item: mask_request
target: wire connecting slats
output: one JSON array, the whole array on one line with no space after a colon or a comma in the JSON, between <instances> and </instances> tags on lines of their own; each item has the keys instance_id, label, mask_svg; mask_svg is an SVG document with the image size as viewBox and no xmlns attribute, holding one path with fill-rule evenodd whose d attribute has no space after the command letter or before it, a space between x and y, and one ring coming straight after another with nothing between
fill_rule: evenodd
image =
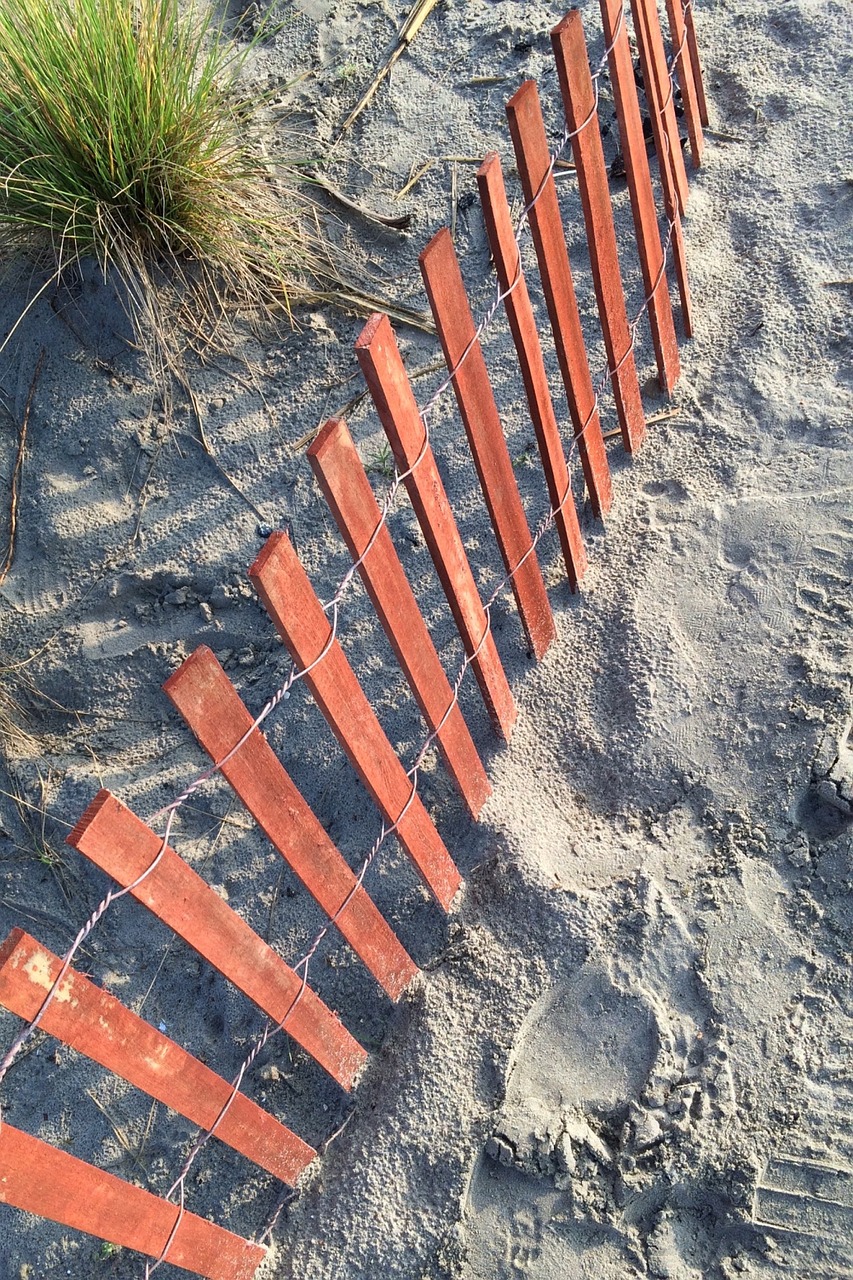
<instances>
[{"instance_id":1,"label":"wire connecting slats","mask_svg":"<svg viewBox=\"0 0 853 1280\"><path fill-rule=\"evenodd\" d=\"M338 418L327 422L308 451L310 465L355 563L373 605L430 730L435 733L444 761L472 816L476 818L491 792L490 783L401 563L346 424Z\"/></svg>"},{"instance_id":2,"label":"wire connecting slats","mask_svg":"<svg viewBox=\"0 0 853 1280\"><path fill-rule=\"evenodd\" d=\"M164 690L213 761L226 759L220 770L264 832L393 1001L397 999L419 970L364 888L359 883L262 734L211 650L201 645L164 684Z\"/></svg>"},{"instance_id":3,"label":"wire connecting slats","mask_svg":"<svg viewBox=\"0 0 853 1280\"><path fill-rule=\"evenodd\" d=\"M251 1280L267 1251L187 1211L171 1236L180 1211L176 1206L6 1123L0 1127L0 1202L157 1259L169 1242L169 1262L210 1280Z\"/></svg>"},{"instance_id":4,"label":"wire connecting slats","mask_svg":"<svg viewBox=\"0 0 853 1280\"><path fill-rule=\"evenodd\" d=\"M545 476L551 506L556 512L555 520L570 587L576 592L587 566L587 558L582 538L567 465L549 387L539 336L514 234L498 153L489 153L478 172L477 179L488 237L518 358L529 409Z\"/></svg>"},{"instance_id":5,"label":"wire connecting slats","mask_svg":"<svg viewBox=\"0 0 853 1280\"><path fill-rule=\"evenodd\" d=\"M461 885L461 876L360 685L287 535L279 531L270 536L248 574L275 626L299 667L305 671L305 681L365 787L402 844L426 886L446 912Z\"/></svg>"},{"instance_id":6,"label":"wire connecting slats","mask_svg":"<svg viewBox=\"0 0 853 1280\"><path fill-rule=\"evenodd\" d=\"M527 80L507 104L507 115L525 200L529 207L529 219L542 285L584 475L594 512L599 516L606 514L612 503L611 480L574 287L536 83Z\"/></svg>"},{"instance_id":7,"label":"wire connecting slats","mask_svg":"<svg viewBox=\"0 0 853 1280\"><path fill-rule=\"evenodd\" d=\"M161 838L105 789L94 799L68 838L67 842L124 887L145 876L131 894L190 945L290 1035L345 1089L350 1090L368 1055L322 1001L272 949L170 847L164 847Z\"/></svg>"},{"instance_id":8,"label":"wire connecting slats","mask_svg":"<svg viewBox=\"0 0 853 1280\"><path fill-rule=\"evenodd\" d=\"M446 228L439 231L419 257L421 271L449 371L453 371L453 388L489 514L506 569L512 576L512 588L525 632L537 661L543 657L556 633L550 605L516 481L499 414L450 233Z\"/></svg>"},{"instance_id":9,"label":"wire connecting slats","mask_svg":"<svg viewBox=\"0 0 853 1280\"><path fill-rule=\"evenodd\" d=\"M292 1187L317 1152L241 1092L232 1097L232 1086L187 1051L74 969L68 969L42 1020L42 1029L206 1130L215 1126L215 1137ZM62 960L25 932L15 928L0 949L0 1004L23 1019L35 1018L62 966Z\"/></svg>"},{"instance_id":10,"label":"wire connecting slats","mask_svg":"<svg viewBox=\"0 0 853 1280\"><path fill-rule=\"evenodd\" d=\"M515 704L470 566L388 318L378 314L371 317L356 342L356 354L420 526L496 732L508 742L516 716Z\"/></svg>"},{"instance_id":11,"label":"wire connecting slats","mask_svg":"<svg viewBox=\"0 0 853 1280\"><path fill-rule=\"evenodd\" d=\"M580 11L572 10L552 32L551 37L567 124L572 133L572 147L585 225L593 282L611 377L611 383L624 446L629 453L635 453L645 437L645 421L619 263L616 236L605 161L598 120L596 96L590 72ZM669 354L674 358L677 377L677 348L673 329Z\"/></svg>"}]
</instances>

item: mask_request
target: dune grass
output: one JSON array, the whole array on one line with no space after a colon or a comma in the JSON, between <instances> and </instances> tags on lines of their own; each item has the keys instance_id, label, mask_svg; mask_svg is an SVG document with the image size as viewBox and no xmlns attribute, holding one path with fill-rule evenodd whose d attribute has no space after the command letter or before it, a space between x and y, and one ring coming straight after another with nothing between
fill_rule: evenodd
<instances>
[{"instance_id":1,"label":"dune grass","mask_svg":"<svg viewBox=\"0 0 853 1280\"><path fill-rule=\"evenodd\" d=\"M54 279L83 258L95 257L106 278L116 277L140 344L161 363L174 364L188 328L208 338L224 316L246 307L266 313L288 303L289 292L313 256L294 171L272 172L258 141L261 100L241 87L244 68L254 44L237 46L202 0L32 0L4 0L0 7L0 238L9 246L50 252Z\"/></svg>"}]
</instances>

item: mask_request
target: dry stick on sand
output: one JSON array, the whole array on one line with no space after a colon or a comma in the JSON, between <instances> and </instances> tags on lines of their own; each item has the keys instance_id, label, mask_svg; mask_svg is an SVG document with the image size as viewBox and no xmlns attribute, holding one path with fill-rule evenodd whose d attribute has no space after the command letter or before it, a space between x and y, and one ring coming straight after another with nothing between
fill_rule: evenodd
<instances>
[{"instance_id":1,"label":"dry stick on sand","mask_svg":"<svg viewBox=\"0 0 853 1280\"><path fill-rule=\"evenodd\" d=\"M392 229L403 230L409 226L412 214L408 213L400 215L382 215L354 200L346 195L324 177L312 171L310 178L312 183L322 189L345 208L356 213L367 220Z\"/></svg>"},{"instance_id":2,"label":"dry stick on sand","mask_svg":"<svg viewBox=\"0 0 853 1280\"><path fill-rule=\"evenodd\" d=\"M312 443L329 418L348 418L351 413L363 401L368 391L364 389L349 400L336 412L331 414L324 412L320 422L306 432L289 446L293 454ZM444 370L446 366L443 360L439 360L413 370L409 375L411 381L432 373Z\"/></svg>"},{"instance_id":3,"label":"dry stick on sand","mask_svg":"<svg viewBox=\"0 0 853 1280\"><path fill-rule=\"evenodd\" d=\"M18 449L11 479L10 516L10 524L8 548L0 574L0 588L4 583L10 570L14 556L18 519L18 510L20 494L20 478L22 470L29 419L35 390L45 357L45 349L41 348L29 390L23 414L20 431Z\"/></svg>"},{"instance_id":4,"label":"dry stick on sand","mask_svg":"<svg viewBox=\"0 0 853 1280\"><path fill-rule=\"evenodd\" d=\"M453 161L451 168L450 211L450 230L451 240L455 241L456 236L457 216L458 190L458 171L457 162Z\"/></svg>"},{"instance_id":5,"label":"dry stick on sand","mask_svg":"<svg viewBox=\"0 0 853 1280\"><path fill-rule=\"evenodd\" d=\"M382 82L395 64L415 38L427 17L437 5L438 0L415 0L399 32L394 46L356 106L350 113L342 125L339 136L342 136L369 104L375 95Z\"/></svg>"},{"instance_id":6,"label":"dry stick on sand","mask_svg":"<svg viewBox=\"0 0 853 1280\"><path fill-rule=\"evenodd\" d=\"M414 162L411 169L409 178L402 188L395 195L396 200L402 199L421 179L436 163L436 158L430 158L416 169Z\"/></svg>"},{"instance_id":7,"label":"dry stick on sand","mask_svg":"<svg viewBox=\"0 0 853 1280\"><path fill-rule=\"evenodd\" d=\"M652 425L681 416L685 410L679 407L675 407L670 409L664 410L656 414L646 418L646 426ZM621 436L621 428L615 428L602 433L605 440L615 439Z\"/></svg>"}]
</instances>

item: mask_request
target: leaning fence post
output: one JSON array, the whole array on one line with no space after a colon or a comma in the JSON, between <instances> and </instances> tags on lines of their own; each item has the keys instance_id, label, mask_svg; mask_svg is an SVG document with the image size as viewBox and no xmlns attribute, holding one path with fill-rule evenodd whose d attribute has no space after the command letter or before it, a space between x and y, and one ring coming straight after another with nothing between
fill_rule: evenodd
<instances>
[{"instance_id":1,"label":"leaning fence post","mask_svg":"<svg viewBox=\"0 0 853 1280\"><path fill-rule=\"evenodd\" d=\"M421 270L459 408L481 486L507 573L512 575L511 584L522 623L535 657L541 660L556 634L551 608L530 533L492 388L450 233L446 227L438 232L420 255Z\"/></svg>"},{"instance_id":2,"label":"leaning fence post","mask_svg":"<svg viewBox=\"0 0 853 1280\"><path fill-rule=\"evenodd\" d=\"M498 154L489 153L478 172L477 179L489 241L519 362L528 403L571 590L576 592L587 565L587 558L583 543L567 465L551 396L538 333L515 237Z\"/></svg>"},{"instance_id":3,"label":"leaning fence post","mask_svg":"<svg viewBox=\"0 0 853 1280\"><path fill-rule=\"evenodd\" d=\"M672 85L667 72L656 2L653 18L646 0L630 0L644 83L658 159L659 174L664 196L666 212L670 223L674 261L681 299L685 331L688 337L693 333L692 311L681 217L686 207L688 192L687 177L672 100Z\"/></svg>"},{"instance_id":4,"label":"leaning fence post","mask_svg":"<svg viewBox=\"0 0 853 1280\"><path fill-rule=\"evenodd\" d=\"M696 92L701 124L707 128L710 122L704 89L700 58L693 15L693 5L692 0L675 0L681 4L687 38L687 44Z\"/></svg>"},{"instance_id":5,"label":"leaning fence post","mask_svg":"<svg viewBox=\"0 0 853 1280\"><path fill-rule=\"evenodd\" d=\"M163 848L163 839L106 790L101 790L89 806L66 841L125 888L140 882L129 892L207 960L306 1050L343 1088L349 1090L368 1055L310 987L170 847Z\"/></svg>"},{"instance_id":6,"label":"leaning fence post","mask_svg":"<svg viewBox=\"0 0 853 1280\"><path fill-rule=\"evenodd\" d=\"M179 1214L179 1207L16 1128L4 1121L0 1127L0 1202L158 1259L168 1243L167 1262L212 1280L251 1280L267 1250L185 1210L170 1242Z\"/></svg>"},{"instance_id":7,"label":"leaning fence post","mask_svg":"<svg viewBox=\"0 0 853 1280\"><path fill-rule=\"evenodd\" d=\"M663 360L664 307L670 306L666 273L666 260L661 241L654 196L622 0L600 0L601 11L621 146L628 185L653 337L662 385L668 386ZM672 200L667 198L667 213L673 224L672 245L686 331L691 333L690 301L683 242L675 197L672 191Z\"/></svg>"},{"instance_id":8,"label":"leaning fence post","mask_svg":"<svg viewBox=\"0 0 853 1280\"><path fill-rule=\"evenodd\" d=\"M223 761L219 769L279 852L393 1001L398 999L418 970L390 926L354 875L274 753L211 650L201 645L164 684L164 691L214 762Z\"/></svg>"},{"instance_id":9,"label":"leaning fence post","mask_svg":"<svg viewBox=\"0 0 853 1280\"><path fill-rule=\"evenodd\" d=\"M386 822L394 827L399 840L422 879L444 910L448 910L461 884L461 876L360 685L287 535L281 531L271 534L249 571L249 576L273 622L299 668L304 671L306 684Z\"/></svg>"},{"instance_id":10,"label":"leaning fence post","mask_svg":"<svg viewBox=\"0 0 853 1280\"><path fill-rule=\"evenodd\" d=\"M593 281L623 443L628 452L634 453L645 437L645 421L633 348L633 336L629 328L606 167L580 11L574 9L552 30L551 37L567 124L573 135L571 142L585 224ZM676 361L672 379L677 377L677 350L673 328L670 355L675 352Z\"/></svg>"},{"instance_id":11,"label":"leaning fence post","mask_svg":"<svg viewBox=\"0 0 853 1280\"><path fill-rule=\"evenodd\" d=\"M666 0L666 5L673 51L673 60L682 94L682 100L690 141L692 162L694 169L700 167L704 142L702 130L702 121L697 88L690 56L684 12L680 0Z\"/></svg>"},{"instance_id":12,"label":"leaning fence post","mask_svg":"<svg viewBox=\"0 0 853 1280\"><path fill-rule=\"evenodd\" d=\"M602 517L612 504L612 487L596 398L589 367L551 164L546 134L536 84L530 80L525 82L507 104L507 114L541 278L554 340L587 487L595 514Z\"/></svg>"},{"instance_id":13,"label":"leaning fence post","mask_svg":"<svg viewBox=\"0 0 853 1280\"><path fill-rule=\"evenodd\" d=\"M308 450L309 462L367 590L369 596L426 721L437 742L447 766L472 816L476 817L491 792L489 780L439 658L428 629L400 561L347 426L341 418L328 420Z\"/></svg>"},{"instance_id":14,"label":"leaning fence post","mask_svg":"<svg viewBox=\"0 0 853 1280\"><path fill-rule=\"evenodd\" d=\"M461 539L387 315L375 314L369 319L356 342L357 357L404 482L496 732L508 742L516 716L515 704Z\"/></svg>"},{"instance_id":15,"label":"leaning fence post","mask_svg":"<svg viewBox=\"0 0 853 1280\"><path fill-rule=\"evenodd\" d=\"M668 70L656 0L630 0L646 97L651 119L660 169L668 162L678 202L679 213L684 216L689 198L689 187L674 105L674 85Z\"/></svg>"},{"instance_id":16,"label":"leaning fence post","mask_svg":"<svg viewBox=\"0 0 853 1280\"><path fill-rule=\"evenodd\" d=\"M74 969L69 968L40 1020L39 1028L111 1071L206 1131L215 1126L215 1137L292 1187L317 1152L289 1129L187 1051ZM0 948L0 1004L28 1022L37 1016L62 967L62 960L25 932L15 928Z\"/></svg>"}]
</instances>

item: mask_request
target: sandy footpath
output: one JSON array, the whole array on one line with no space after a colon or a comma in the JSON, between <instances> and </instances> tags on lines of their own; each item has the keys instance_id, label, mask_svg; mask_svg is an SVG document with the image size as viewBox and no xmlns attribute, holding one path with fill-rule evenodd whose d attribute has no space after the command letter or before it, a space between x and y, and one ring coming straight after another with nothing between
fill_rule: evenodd
<instances>
[{"instance_id":1,"label":"sandy footpath","mask_svg":"<svg viewBox=\"0 0 853 1280\"><path fill-rule=\"evenodd\" d=\"M246 1090L314 1145L351 1119L283 1215L261 1276L287 1280L620 1280L633 1275L685 1280L853 1275L853 946L850 723L853 538L851 419L851 10L835 0L699 0L696 17L712 124L685 224L697 336L683 345L675 415L655 424L635 462L610 441L616 501L604 526L581 506L590 567L581 596L569 595L553 531L541 547L559 638L538 667L528 655L510 594L498 600L494 632L520 707L511 745L498 745L470 678L461 702L495 788L478 824L471 824L438 758L424 771L422 795L467 882L464 898L445 920L396 846L382 850L365 883L424 973L394 1008L339 937L324 942L310 979L373 1057L352 1101L284 1039L264 1051ZM317 592L327 598L349 561L296 441L362 388L352 348L362 323L330 309L300 314L297 333L247 335L233 360L218 356L193 374L209 442L240 496L201 449L184 407L168 422L106 289L92 276L39 300L0 359L0 476L11 476L19 423L40 351L47 353L33 397L15 563L0 593L0 664L33 739L9 743L0 773L0 938L18 924L61 953L108 883L63 841L100 785L148 818L202 769L202 754L159 687L199 642L211 646L254 713L287 675L290 663L244 573L271 528L290 527ZM329 178L366 204L413 217L404 235L335 213L334 237L397 300L424 307L416 254L450 215L452 156L512 155L502 105L524 78L537 78L554 137L560 112L548 34L563 10L543 0L451 1L435 12L364 116L334 149ZM2 1098L5 1119L161 1195L178 1172L193 1126L46 1037L10 1071ZM87 941L78 966L225 1076L233 1075L262 1024L257 1011L135 903L120 902ZM328 146L397 27L400 6L305 0L253 64L259 83L278 86L309 151ZM174 846L292 964L320 926L322 916L223 782L207 786L180 815ZM380 828L377 814L309 696L300 685L269 723L268 738L348 862L357 868ZM142 1260L0 1206L0 1280L142 1276ZM342 612L342 640L393 742L410 762L425 730L361 587L354 587ZM209 1143L189 1178L187 1207L249 1237L262 1229L282 1189L220 1143ZM483 594L503 575L456 409L446 396L433 423L436 454ZM504 320L483 343L531 525L548 505ZM398 501L390 526L449 674L462 651L410 506ZM472 164L456 161L456 239L478 315L493 289ZM593 368L603 365L576 188L570 176L559 183ZM378 494L388 486L379 421L365 399L349 421ZM630 313L643 299L624 183L612 184ZM648 328L641 325L638 365L647 413L661 413ZM436 339L404 327L399 340L410 370L436 361ZM16 278L0 296L0 332L8 332L33 282ZM600 103L608 160L616 149L608 81ZM597 5L582 6L594 59L602 49ZM561 424L567 415L551 348L546 353ZM394 196L428 159L435 162L401 202ZM1 1013L0 1046L20 1024ZM538 282L529 241L524 250L534 296ZM441 375L417 379L422 403Z\"/></svg>"}]
</instances>

